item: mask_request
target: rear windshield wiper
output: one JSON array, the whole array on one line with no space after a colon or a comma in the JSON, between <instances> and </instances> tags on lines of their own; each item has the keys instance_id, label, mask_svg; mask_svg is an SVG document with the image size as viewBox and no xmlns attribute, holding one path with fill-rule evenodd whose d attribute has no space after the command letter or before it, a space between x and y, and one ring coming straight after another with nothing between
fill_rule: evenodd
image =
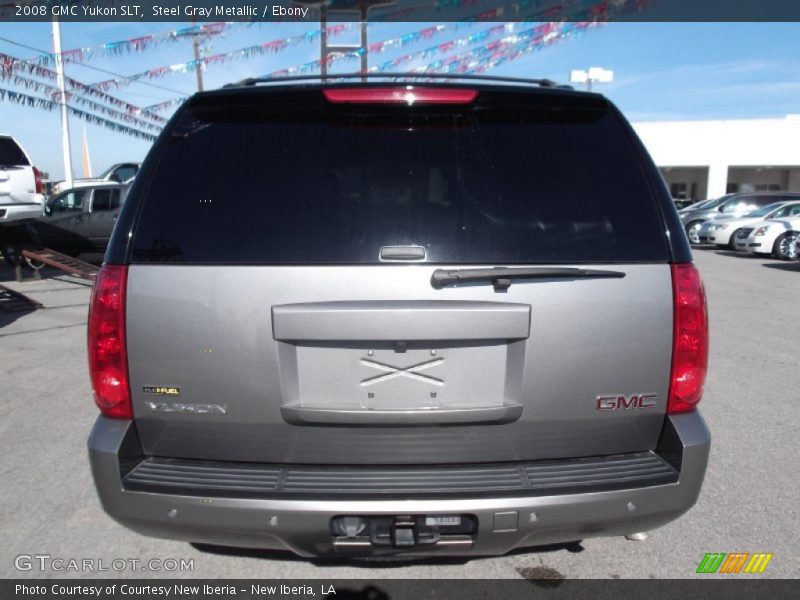
<instances>
[{"instance_id":1,"label":"rear windshield wiper","mask_svg":"<svg viewBox=\"0 0 800 600\"><path fill-rule=\"evenodd\" d=\"M444 269L436 269L431 276L431 286L438 288L451 284L466 282L491 281L495 289L506 289L510 286L513 279L542 279L559 278L568 279L591 278L624 278L626 273L617 271L575 268L569 267L526 267L516 268L500 267L494 268L459 269L454 270Z\"/></svg>"}]
</instances>

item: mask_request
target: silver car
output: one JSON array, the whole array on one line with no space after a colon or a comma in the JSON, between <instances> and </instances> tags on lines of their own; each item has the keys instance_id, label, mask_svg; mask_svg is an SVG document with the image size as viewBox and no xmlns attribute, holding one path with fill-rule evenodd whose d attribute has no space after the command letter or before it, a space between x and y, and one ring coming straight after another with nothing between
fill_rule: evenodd
<instances>
[{"instance_id":1,"label":"silver car","mask_svg":"<svg viewBox=\"0 0 800 600\"><path fill-rule=\"evenodd\" d=\"M737 238L746 239L756 224L763 220L782 218L800 214L800 194L787 194L783 196L784 200L766 205L741 217L735 217L727 215L722 215L704 223L699 232L700 243L707 244L713 244L720 248L737 249ZM787 201L791 197L794 201Z\"/></svg>"},{"instance_id":2,"label":"silver car","mask_svg":"<svg viewBox=\"0 0 800 600\"><path fill-rule=\"evenodd\" d=\"M795 195L782 192L755 192L749 193L730 194L699 205L694 205L686 209L679 211L680 219L683 224L690 243L695 244L705 243L700 237L703 224L712 219L741 217L757 209L772 203L797 199Z\"/></svg>"},{"instance_id":3,"label":"silver car","mask_svg":"<svg viewBox=\"0 0 800 600\"><path fill-rule=\"evenodd\" d=\"M709 347L704 290L674 205L654 164L620 112L601 95L560 88L545 80L498 85L493 78L456 79L414 74L404 83L390 82L377 77L287 82L252 80L190 97L160 135L133 184L93 290L88 336L90 376L100 413L88 442L93 476L103 507L116 521L144 535L222 545L290 550L302 556L499 555L516 548L602 536L630 535L663 526L695 504L706 470L711 438L697 407L703 393Z\"/></svg>"}]
</instances>

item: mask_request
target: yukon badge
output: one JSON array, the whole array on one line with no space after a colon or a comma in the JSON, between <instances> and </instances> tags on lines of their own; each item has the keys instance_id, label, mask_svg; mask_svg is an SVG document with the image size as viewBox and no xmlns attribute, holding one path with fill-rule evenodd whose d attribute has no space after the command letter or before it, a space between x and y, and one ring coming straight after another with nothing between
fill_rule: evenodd
<instances>
[{"instance_id":1,"label":"yukon badge","mask_svg":"<svg viewBox=\"0 0 800 600\"><path fill-rule=\"evenodd\" d=\"M152 401L147 401L146 404L151 411L163 413L175 413L205 415L226 415L227 411L227 405L209 404L189 404L174 402Z\"/></svg>"},{"instance_id":2,"label":"yukon badge","mask_svg":"<svg viewBox=\"0 0 800 600\"><path fill-rule=\"evenodd\" d=\"M633 394L629 396L619 395L597 396L595 406L597 411L601 411L610 410L648 408L655 408L658 397L656 393L645 393L643 394Z\"/></svg>"}]
</instances>

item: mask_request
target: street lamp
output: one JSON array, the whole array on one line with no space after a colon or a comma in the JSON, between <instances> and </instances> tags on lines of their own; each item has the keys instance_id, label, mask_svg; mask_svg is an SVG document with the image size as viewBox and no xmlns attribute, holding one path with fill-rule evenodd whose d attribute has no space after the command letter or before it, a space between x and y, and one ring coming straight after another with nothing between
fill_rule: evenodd
<instances>
[{"instance_id":1,"label":"street lamp","mask_svg":"<svg viewBox=\"0 0 800 600\"><path fill-rule=\"evenodd\" d=\"M609 83L613 81L614 72L600 67L592 67L587 70L572 70L570 74L570 83L586 83L588 91L592 91L592 83Z\"/></svg>"}]
</instances>

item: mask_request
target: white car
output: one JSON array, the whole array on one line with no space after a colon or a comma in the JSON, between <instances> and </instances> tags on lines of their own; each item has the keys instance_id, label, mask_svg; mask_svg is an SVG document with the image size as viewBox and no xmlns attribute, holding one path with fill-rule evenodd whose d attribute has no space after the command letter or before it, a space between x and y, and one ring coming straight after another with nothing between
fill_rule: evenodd
<instances>
[{"instance_id":1,"label":"white car","mask_svg":"<svg viewBox=\"0 0 800 600\"><path fill-rule=\"evenodd\" d=\"M800 234L800 214L793 217L781 219L770 219L756 224L748 236L746 242L746 251L752 254L771 255L782 260L793 260L797 258L796 242Z\"/></svg>"},{"instance_id":2,"label":"white car","mask_svg":"<svg viewBox=\"0 0 800 600\"><path fill-rule=\"evenodd\" d=\"M43 198L43 185L39 171L32 164L28 155L16 140L8 135L0 134L0 225L13 221L37 217L42 214Z\"/></svg>"},{"instance_id":3,"label":"white car","mask_svg":"<svg viewBox=\"0 0 800 600\"><path fill-rule=\"evenodd\" d=\"M763 220L784 218L800 214L800 193L794 201L790 200L772 203L738 218L723 216L718 217L706 222L702 225L698 235L701 243L714 244L721 248L735 249L736 238L742 235L746 237L745 233L749 234L755 224Z\"/></svg>"}]
</instances>

